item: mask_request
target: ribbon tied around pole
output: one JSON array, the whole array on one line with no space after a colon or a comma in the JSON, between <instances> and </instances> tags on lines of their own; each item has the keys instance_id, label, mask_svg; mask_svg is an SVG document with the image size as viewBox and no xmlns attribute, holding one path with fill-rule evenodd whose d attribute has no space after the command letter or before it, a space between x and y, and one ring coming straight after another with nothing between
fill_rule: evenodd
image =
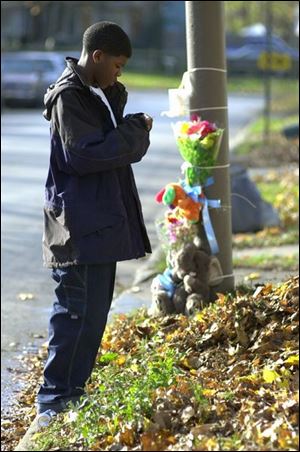
<instances>
[{"instance_id":1,"label":"ribbon tied around pole","mask_svg":"<svg viewBox=\"0 0 300 452\"><path fill-rule=\"evenodd\" d=\"M202 189L200 185L196 186L191 186L186 182L183 180L181 180L180 183L186 194L196 202L199 202L199 198L202 193Z\"/></svg>"}]
</instances>

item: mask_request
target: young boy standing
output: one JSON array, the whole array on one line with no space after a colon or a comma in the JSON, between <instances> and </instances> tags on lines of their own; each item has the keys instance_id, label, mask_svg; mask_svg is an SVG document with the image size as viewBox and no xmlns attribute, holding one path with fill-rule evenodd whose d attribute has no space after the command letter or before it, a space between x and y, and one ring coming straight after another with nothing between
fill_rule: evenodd
<instances>
[{"instance_id":1,"label":"young boy standing","mask_svg":"<svg viewBox=\"0 0 300 452\"><path fill-rule=\"evenodd\" d=\"M50 319L48 357L44 371L44 379L37 396L38 412L45 419L66 409L68 401L77 401L84 393L85 384L90 376L104 331L113 295L117 261L140 258L151 251L132 170L130 165L141 160L149 147L149 135L152 125L152 118L142 113L122 116L128 96L125 88L117 79L131 54L131 47L128 35L117 25L110 22L99 22L89 27L84 33L82 53L79 60L66 57L67 67L56 83L50 86L45 96L46 109L44 115L51 125L51 146L50 165L45 192L43 251L45 265L52 269L52 277L56 283L55 293L56 297Z\"/></svg>"}]
</instances>

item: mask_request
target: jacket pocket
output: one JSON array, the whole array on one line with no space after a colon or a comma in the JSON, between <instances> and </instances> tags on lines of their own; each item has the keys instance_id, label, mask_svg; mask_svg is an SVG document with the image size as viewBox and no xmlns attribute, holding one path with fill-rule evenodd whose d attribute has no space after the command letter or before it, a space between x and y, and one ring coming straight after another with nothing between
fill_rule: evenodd
<instances>
[{"instance_id":1,"label":"jacket pocket","mask_svg":"<svg viewBox=\"0 0 300 452\"><path fill-rule=\"evenodd\" d=\"M44 207L44 226L45 228L43 237L43 241L45 245L50 247L54 245L61 246L66 246L69 241L70 237L70 232L66 226L65 213L63 209L55 206L51 207Z\"/></svg>"},{"instance_id":2,"label":"jacket pocket","mask_svg":"<svg viewBox=\"0 0 300 452\"><path fill-rule=\"evenodd\" d=\"M103 230L107 228L111 228L123 222L125 217L117 213L113 213L105 210L102 205L100 206L88 207L77 205L79 206L65 207L65 223L67 228L70 232L70 236L77 239L94 232Z\"/></svg>"}]
</instances>

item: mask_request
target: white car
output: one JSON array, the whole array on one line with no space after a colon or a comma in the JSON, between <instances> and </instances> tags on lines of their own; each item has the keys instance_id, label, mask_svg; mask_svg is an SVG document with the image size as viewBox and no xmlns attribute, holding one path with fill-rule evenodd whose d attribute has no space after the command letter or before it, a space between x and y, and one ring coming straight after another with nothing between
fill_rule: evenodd
<instances>
[{"instance_id":1,"label":"white car","mask_svg":"<svg viewBox=\"0 0 300 452\"><path fill-rule=\"evenodd\" d=\"M12 52L2 53L1 60L2 60L1 69L1 87L2 103L5 105L15 105L43 107L43 98L48 86L56 81L66 67L63 55L53 52L42 52L25 51L21 52Z\"/></svg>"}]
</instances>

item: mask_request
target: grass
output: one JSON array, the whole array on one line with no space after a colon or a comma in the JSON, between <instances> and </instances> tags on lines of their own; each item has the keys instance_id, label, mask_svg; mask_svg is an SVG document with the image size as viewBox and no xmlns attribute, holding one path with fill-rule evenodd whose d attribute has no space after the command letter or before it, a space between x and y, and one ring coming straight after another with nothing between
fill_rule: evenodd
<instances>
[{"instance_id":1,"label":"grass","mask_svg":"<svg viewBox=\"0 0 300 452\"><path fill-rule=\"evenodd\" d=\"M234 154L240 156L248 156L251 160L251 156L253 157L253 161L256 161L258 166L260 165L260 160L267 163L268 155L270 161L274 160L279 160L282 155L282 162L288 163L297 159L298 152L298 148L283 137L282 132L283 128L290 125L295 124L299 121L299 117L293 113L282 118L280 117L271 117L269 125L269 137L267 143L264 136L265 126L265 118L262 116L259 117L250 124L247 133L247 138L234 149Z\"/></svg>"},{"instance_id":2,"label":"grass","mask_svg":"<svg viewBox=\"0 0 300 452\"><path fill-rule=\"evenodd\" d=\"M299 196L298 177L291 172L286 173L281 175L275 171L266 174L262 176L258 176L253 178L259 191L260 191L262 198L273 205L279 207L282 202L285 195L289 198L291 205L290 206L294 212L297 212L297 207L295 204L299 201ZM296 202L292 204L293 198ZM289 182L289 187L287 187L287 182Z\"/></svg>"},{"instance_id":3,"label":"grass","mask_svg":"<svg viewBox=\"0 0 300 452\"><path fill-rule=\"evenodd\" d=\"M271 182L263 181L261 182L257 182L256 185L264 200L274 205L278 196L282 193L282 189L279 183L277 182Z\"/></svg>"},{"instance_id":4,"label":"grass","mask_svg":"<svg viewBox=\"0 0 300 452\"><path fill-rule=\"evenodd\" d=\"M119 427L119 418L126 423L137 423L143 421L143 416L151 417L153 410L151 399L152 392L159 388L174 384L176 375L180 374L180 370L175 364L175 358L173 350L169 350L162 356L154 351L147 354L147 358L145 359L146 350L142 346L140 351L134 354L134 357L116 356L114 360L107 366L101 369L95 376L93 383L98 389L98 393L95 397L91 397L89 402L83 410L79 412L76 426L88 445L91 445L100 434L106 435L115 433ZM102 404L101 417L104 420L99 419L99 407L97 402L100 398ZM117 381L118 385L109 385L110 381ZM112 415L117 412L117 416ZM82 426L86 428L82 431Z\"/></svg>"},{"instance_id":5,"label":"grass","mask_svg":"<svg viewBox=\"0 0 300 452\"><path fill-rule=\"evenodd\" d=\"M297 170L293 170L282 172L275 169L253 178L254 181L263 199L271 204L278 212L281 223L281 227L266 228L256 233L235 234L233 237L233 248L259 247L278 246L292 244L297 244L299 240L299 177Z\"/></svg>"},{"instance_id":6,"label":"grass","mask_svg":"<svg viewBox=\"0 0 300 452\"><path fill-rule=\"evenodd\" d=\"M233 266L241 268L255 268L263 270L297 270L299 267L299 254L294 254L282 256L274 254L266 253L261 253L254 256L250 256L236 257L233 258Z\"/></svg>"},{"instance_id":7,"label":"grass","mask_svg":"<svg viewBox=\"0 0 300 452\"><path fill-rule=\"evenodd\" d=\"M146 74L135 72L124 72L124 73L119 80L127 86L131 88L142 89L161 89L176 88L181 84L182 74L173 76L154 73L150 74ZM260 93L261 92L262 86L260 78L253 78L237 77L235 78L229 78L227 88L229 92Z\"/></svg>"},{"instance_id":8,"label":"grass","mask_svg":"<svg viewBox=\"0 0 300 452\"><path fill-rule=\"evenodd\" d=\"M120 77L119 81L129 88L134 89L160 89L177 88L179 85L181 80L181 76L169 76L157 74L144 74L133 72L126 72Z\"/></svg>"},{"instance_id":9,"label":"grass","mask_svg":"<svg viewBox=\"0 0 300 452\"><path fill-rule=\"evenodd\" d=\"M95 444L100 436L105 436L108 442L120 429L122 425L141 425L147 428L148 424L146 419L150 419L154 411L153 402L153 393L159 388L166 388L176 384L176 378L184 373L177 364L182 358L182 354L171 348L161 353L155 349L149 348L146 339L140 341L138 347L129 354L110 352L104 353L98 358L96 370L93 375L93 380L90 387L93 391L82 409L76 413L76 417L72 430L68 432L68 438L60 435L60 426L54 425L47 435L38 436L39 446L38 450L48 450L53 445L54 439L58 434L60 447L65 447L72 442L73 438L81 439L85 446L89 448ZM195 384L190 386L194 391L197 404L204 403L200 385ZM158 348L162 342L159 331L152 339ZM134 439L128 429L126 441L131 443ZM138 324L144 320L140 312L136 315ZM68 429L68 419L64 418L66 428ZM99 412L99 402L102 406ZM127 317L133 319L134 315Z\"/></svg>"},{"instance_id":10,"label":"grass","mask_svg":"<svg viewBox=\"0 0 300 452\"><path fill-rule=\"evenodd\" d=\"M119 80L131 89L161 89L176 88L180 85L182 74L176 75L166 75L155 73L150 74L125 71ZM235 76L228 76L227 89L228 93L263 94L263 83L260 77ZM274 79L272 81L272 92L275 96L280 98L283 96L287 101L287 93L293 98L297 97L298 83L296 79Z\"/></svg>"},{"instance_id":11,"label":"grass","mask_svg":"<svg viewBox=\"0 0 300 452\"><path fill-rule=\"evenodd\" d=\"M250 248L259 248L275 246L292 245L298 244L299 240L299 229L296 227L292 227L285 231L280 228L267 228L263 230L256 233L251 233L235 234L233 237L233 248L239 249Z\"/></svg>"},{"instance_id":12,"label":"grass","mask_svg":"<svg viewBox=\"0 0 300 452\"><path fill-rule=\"evenodd\" d=\"M298 115L289 115L283 118L272 118L270 122L270 132L273 133L281 133L282 129L286 126L296 123L300 120ZM249 134L254 135L259 135L261 136L264 130L265 124L265 119L262 117L260 117L249 126Z\"/></svg>"}]
</instances>

